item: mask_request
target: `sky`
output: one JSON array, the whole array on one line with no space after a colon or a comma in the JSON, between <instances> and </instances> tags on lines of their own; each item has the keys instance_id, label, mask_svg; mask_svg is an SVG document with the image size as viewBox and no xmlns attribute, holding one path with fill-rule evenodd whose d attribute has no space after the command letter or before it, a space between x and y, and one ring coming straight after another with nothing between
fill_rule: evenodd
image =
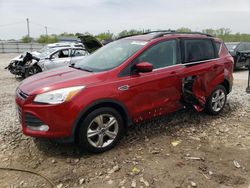
<instances>
[{"instance_id":1,"label":"sky","mask_svg":"<svg viewBox=\"0 0 250 188\"><path fill-rule=\"evenodd\" d=\"M0 0L0 39L19 39L23 36L27 35L26 17L30 19L30 35L35 38L42 34L45 34L45 25L48 29L48 34L58 34L64 32L74 33L78 32L80 33L89 32L93 34L110 31L117 34L123 30L138 29L149 29L153 30L162 29L176 29L182 27L187 27L196 31L201 31L202 29L211 28L217 29L222 27L231 29L233 33L239 32L242 33L250 33L250 0L159 0L21 0Z\"/></svg>"}]
</instances>

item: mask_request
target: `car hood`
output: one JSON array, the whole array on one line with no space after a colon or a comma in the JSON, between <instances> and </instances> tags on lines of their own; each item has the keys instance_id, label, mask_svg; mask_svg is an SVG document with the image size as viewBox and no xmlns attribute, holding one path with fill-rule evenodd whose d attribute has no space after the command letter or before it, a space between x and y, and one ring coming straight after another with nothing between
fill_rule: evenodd
<instances>
[{"instance_id":1,"label":"car hood","mask_svg":"<svg viewBox=\"0 0 250 188\"><path fill-rule=\"evenodd\" d=\"M104 72L96 73L88 72L68 67L61 67L63 68L54 69L50 71L39 73L26 79L22 81L19 87L20 91L21 90L28 95L34 95L45 92L57 89L76 86L83 86L81 85L87 86L95 83L104 81L106 79L106 75Z\"/></svg>"},{"instance_id":2,"label":"car hood","mask_svg":"<svg viewBox=\"0 0 250 188\"><path fill-rule=\"evenodd\" d=\"M89 53L91 53L98 49L102 47L102 45L98 40L98 39L90 35L79 35L78 37L84 45L86 49Z\"/></svg>"},{"instance_id":3,"label":"car hood","mask_svg":"<svg viewBox=\"0 0 250 188\"><path fill-rule=\"evenodd\" d=\"M37 51L34 51L30 53L33 54L31 55L38 57L39 57L41 53Z\"/></svg>"},{"instance_id":4,"label":"car hood","mask_svg":"<svg viewBox=\"0 0 250 188\"><path fill-rule=\"evenodd\" d=\"M22 61L26 54L27 53L22 53L24 54L21 54L11 59L11 61ZM32 51L34 52L28 52L32 54L32 56L34 56L38 58L39 58L41 53L36 51Z\"/></svg>"}]
</instances>

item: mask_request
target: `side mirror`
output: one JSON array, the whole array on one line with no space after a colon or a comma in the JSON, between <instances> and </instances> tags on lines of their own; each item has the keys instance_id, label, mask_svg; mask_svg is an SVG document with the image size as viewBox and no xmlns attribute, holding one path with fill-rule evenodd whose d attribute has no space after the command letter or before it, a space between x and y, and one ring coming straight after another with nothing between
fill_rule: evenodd
<instances>
[{"instance_id":1,"label":"side mirror","mask_svg":"<svg viewBox=\"0 0 250 188\"><path fill-rule=\"evenodd\" d=\"M137 71L142 73L151 72L153 69L153 65L151 63L147 62L141 62L137 64L136 63L136 67L135 65Z\"/></svg>"}]
</instances>

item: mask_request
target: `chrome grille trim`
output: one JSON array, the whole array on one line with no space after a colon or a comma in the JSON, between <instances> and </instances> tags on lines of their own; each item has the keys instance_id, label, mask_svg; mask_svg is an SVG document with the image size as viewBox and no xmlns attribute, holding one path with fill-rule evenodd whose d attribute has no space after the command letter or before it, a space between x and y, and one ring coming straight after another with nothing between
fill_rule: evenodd
<instances>
[{"instance_id":1,"label":"chrome grille trim","mask_svg":"<svg viewBox=\"0 0 250 188\"><path fill-rule=\"evenodd\" d=\"M22 91L18 88L16 93L18 98L19 98L23 100L24 100L29 96L27 94Z\"/></svg>"},{"instance_id":2,"label":"chrome grille trim","mask_svg":"<svg viewBox=\"0 0 250 188\"><path fill-rule=\"evenodd\" d=\"M22 121L22 111L21 107L17 105L17 114L20 124Z\"/></svg>"}]
</instances>

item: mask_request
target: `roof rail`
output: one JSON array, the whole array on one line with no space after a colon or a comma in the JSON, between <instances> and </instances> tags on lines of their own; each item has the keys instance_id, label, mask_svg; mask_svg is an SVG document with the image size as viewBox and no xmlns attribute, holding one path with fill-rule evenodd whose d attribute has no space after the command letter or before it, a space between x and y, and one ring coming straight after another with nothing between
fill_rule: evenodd
<instances>
[{"instance_id":1,"label":"roof rail","mask_svg":"<svg viewBox=\"0 0 250 188\"><path fill-rule=\"evenodd\" d=\"M197 34L206 36L210 37L214 37L212 35L200 32L180 32L173 30L158 30L154 31L151 31L140 34L134 34L118 37L117 40L133 36L142 35L157 33L153 36L152 40L153 39L161 37L165 35L172 34Z\"/></svg>"},{"instance_id":2,"label":"roof rail","mask_svg":"<svg viewBox=\"0 0 250 188\"><path fill-rule=\"evenodd\" d=\"M170 31L162 32L161 32L153 37L153 39L161 37L168 34L195 34L204 35L210 37L214 37L212 35L200 32L180 32L172 30L168 30Z\"/></svg>"},{"instance_id":3,"label":"roof rail","mask_svg":"<svg viewBox=\"0 0 250 188\"><path fill-rule=\"evenodd\" d=\"M132 34L118 37L116 40L117 40L129 37L134 36L140 35L144 35L144 33L140 34Z\"/></svg>"}]
</instances>

